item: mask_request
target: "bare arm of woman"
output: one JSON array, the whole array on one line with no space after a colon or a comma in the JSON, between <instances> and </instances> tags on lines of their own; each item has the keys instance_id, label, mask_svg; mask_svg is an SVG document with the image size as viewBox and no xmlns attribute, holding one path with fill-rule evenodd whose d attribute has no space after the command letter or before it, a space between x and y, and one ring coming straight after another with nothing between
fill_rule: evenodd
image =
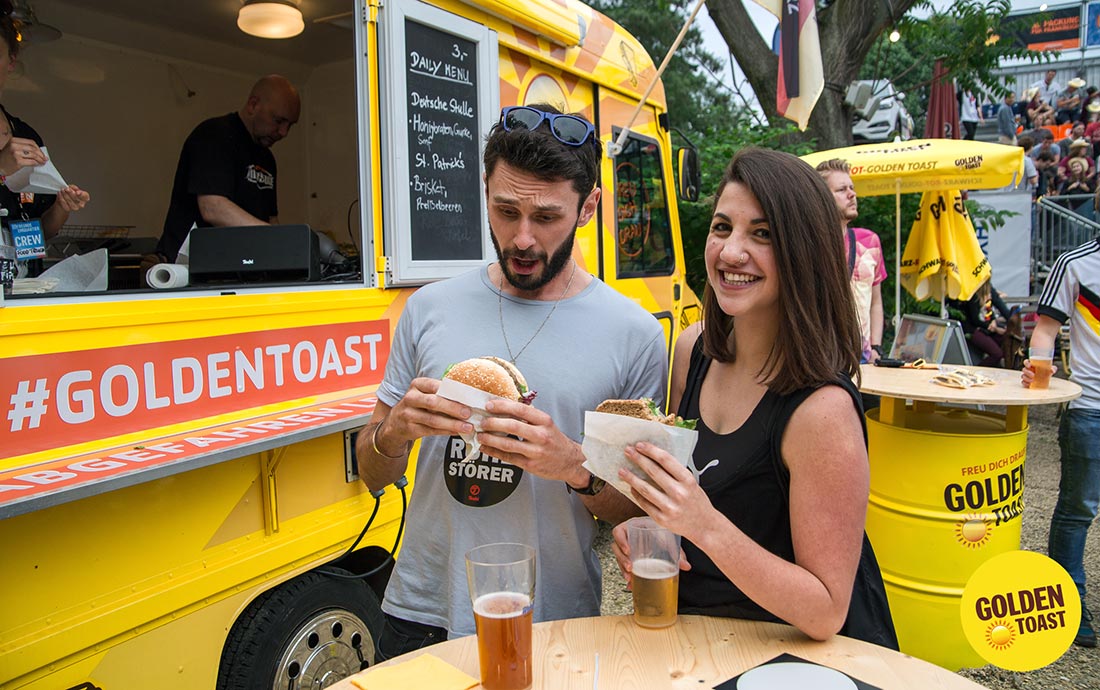
<instances>
[{"instance_id":1,"label":"bare arm of woman","mask_svg":"<svg viewBox=\"0 0 1100 690\"><path fill-rule=\"evenodd\" d=\"M790 511L795 562L788 562L757 544L714 508L690 472L667 454L645 443L626 452L657 484L657 489L625 472L619 475L630 484L645 511L662 525L692 541L710 557L731 582L762 607L816 639L825 639L838 632L846 618L860 552L869 487L868 462L857 412L847 392L836 386L826 386L812 394L793 414L782 443L782 454L791 474Z\"/></svg>"},{"instance_id":2,"label":"bare arm of woman","mask_svg":"<svg viewBox=\"0 0 1100 690\"><path fill-rule=\"evenodd\" d=\"M667 413L676 413L686 387L686 380L690 362L692 350L702 330L702 320L687 327L678 338L674 348L674 354L672 363L671 382Z\"/></svg>"}]
</instances>

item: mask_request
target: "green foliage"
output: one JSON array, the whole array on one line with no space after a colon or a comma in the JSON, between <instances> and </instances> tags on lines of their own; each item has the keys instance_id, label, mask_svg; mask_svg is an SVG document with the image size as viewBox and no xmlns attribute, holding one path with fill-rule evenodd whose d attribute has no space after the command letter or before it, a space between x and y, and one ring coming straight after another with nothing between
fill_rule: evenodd
<instances>
[{"instance_id":1,"label":"green foliage","mask_svg":"<svg viewBox=\"0 0 1100 690\"><path fill-rule=\"evenodd\" d=\"M684 131L691 138L721 124L735 108L731 93L707 74L720 71L722 64L716 56L706 50L697 17L696 22L688 32L662 77L672 126ZM615 20L636 37L649 53L655 64L660 64L687 19L686 0L590 0L588 4Z\"/></svg>"},{"instance_id":2,"label":"green foliage","mask_svg":"<svg viewBox=\"0 0 1100 690\"><path fill-rule=\"evenodd\" d=\"M998 229L1004 226L1007 218L1019 215L1017 212L1008 210L1000 210L993 207L985 205L973 200L965 200L967 212L976 227L980 224L992 230Z\"/></svg>"},{"instance_id":3,"label":"green foliage","mask_svg":"<svg viewBox=\"0 0 1100 690\"><path fill-rule=\"evenodd\" d=\"M1034 51L1018 46L1013 37L1025 27L1027 20L1007 18L1012 6L1010 0L957 0L943 10L936 10L928 0L921 0L897 25L901 40L892 44L885 35L879 37L860 70L860 79L889 78L897 89L907 94L906 107L914 119L917 136L923 133L935 60L940 59L959 88L987 94L996 103L1012 88L1001 85L1001 79L995 72L1003 60L1014 59L1050 60L1055 53ZM932 10L925 19L916 16Z\"/></svg>"}]
</instances>

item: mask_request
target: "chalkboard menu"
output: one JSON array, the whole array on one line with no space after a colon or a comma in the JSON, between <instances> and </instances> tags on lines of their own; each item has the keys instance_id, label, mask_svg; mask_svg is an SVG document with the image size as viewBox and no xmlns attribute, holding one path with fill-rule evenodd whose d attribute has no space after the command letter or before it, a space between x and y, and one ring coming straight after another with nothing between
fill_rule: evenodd
<instances>
[{"instance_id":1,"label":"chalkboard menu","mask_svg":"<svg viewBox=\"0 0 1100 690\"><path fill-rule=\"evenodd\" d=\"M411 247L412 261L447 260L481 260L483 256L478 97L477 43L408 19L405 23L407 114Z\"/></svg>"}]
</instances>

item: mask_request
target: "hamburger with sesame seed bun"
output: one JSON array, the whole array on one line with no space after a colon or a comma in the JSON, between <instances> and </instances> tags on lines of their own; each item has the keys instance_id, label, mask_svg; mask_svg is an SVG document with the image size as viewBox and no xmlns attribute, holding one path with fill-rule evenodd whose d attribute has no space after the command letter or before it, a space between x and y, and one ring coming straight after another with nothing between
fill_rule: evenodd
<instances>
[{"instance_id":1,"label":"hamburger with sesame seed bun","mask_svg":"<svg viewBox=\"0 0 1100 690\"><path fill-rule=\"evenodd\" d=\"M530 390L524 377L515 365L501 358L489 356L466 359L453 365L448 368L443 377L472 387L502 398L530 404L536 396L535 392Z\"/></svg>"}]
</instances>

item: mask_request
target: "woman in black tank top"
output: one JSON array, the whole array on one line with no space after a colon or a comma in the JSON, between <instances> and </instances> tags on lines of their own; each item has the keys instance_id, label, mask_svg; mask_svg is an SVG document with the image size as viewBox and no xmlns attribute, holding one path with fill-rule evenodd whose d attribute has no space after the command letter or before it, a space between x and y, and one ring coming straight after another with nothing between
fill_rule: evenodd
<instances>
[{"instance_id":1,"label":"woman in black tank top","mask_svg":"<svg viewBox=\"0 0 1100 690\"><path fill-rule=\"evenodd\" d=\"M680 574L680 612L789 622L816 640L840 632L897 648L881 579L863 529L870 481L859 392L850 379L858 373L859 333L847 275L839 218L830 192L815 170L791 155L762 149L745 149L733 158L719 187L705 253L708 280L704 296L704 324L687 329L676 344L669 406L685 418L697 418L699 435L692 467L684 468L669 455L645 443L627 449L626 455L657 483L659 489L622 472L640 506L660 524L681 535L688 569ZM624 526L615 529L616 551L624 570L629 568Z\"/></svg>"}]
</instances>

